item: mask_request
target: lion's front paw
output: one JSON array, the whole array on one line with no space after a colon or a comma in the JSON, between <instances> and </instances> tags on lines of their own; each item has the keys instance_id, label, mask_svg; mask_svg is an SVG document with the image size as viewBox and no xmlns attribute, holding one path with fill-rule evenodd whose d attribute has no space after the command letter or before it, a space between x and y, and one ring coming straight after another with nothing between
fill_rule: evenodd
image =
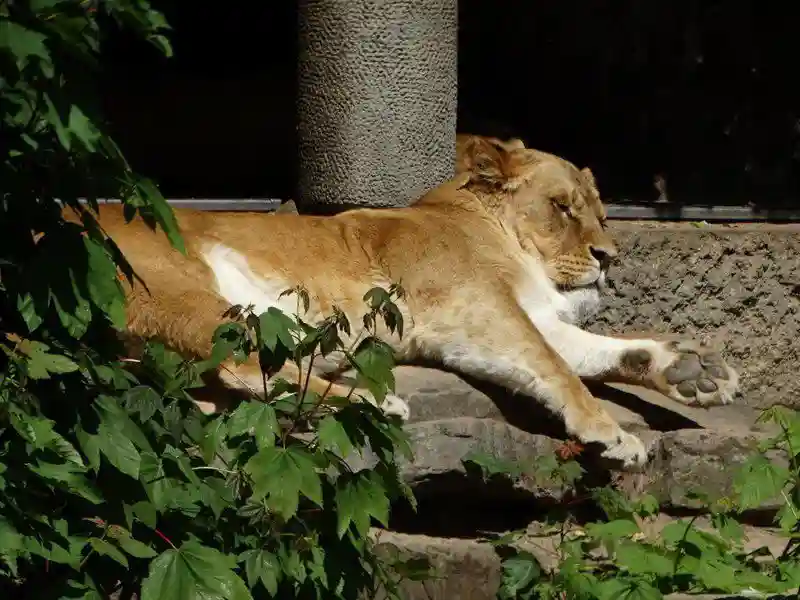
<instances>
[{"instance_id":1,"label":"lion's front paw","mask_svg":"<svg viewBox=\"0 0 800 600\"><path fill-rule=\"evenodd\" d=\"M391 394L387 394L383 402L381 403L380 408L385 414L390 415L397 416L404 422L408 421L410 417L410 408L407 402L397 396Z\"/></svg>"},{"instance_id":2,"label":"lion's front paw","mask_svg":"<svg viewBox=\"0 0 800 600\"><path fill-rule=\"evenodd\" d=\"M724 360L719 353L700 343L689 341L667 343L667 350L672 356L667 365L660 370L654 378L657 388L664 394L677 401L690 405L707 406L730 404L738 391L738 374Z\"/></svg>"},{"instance_id":3,"label":"lion's front paw","mask_svg":"<svg viewBox=\"0 0 800 600\"><path fill-rule=\"evenodd\" d=\"M606 449L601 455L606 458L620 461L624 469L640 469L648 461L648 453L642 441L636 436L627 432L620 430L614 441L605 443Z\"/></svg>"},{"instance_id":4,"label":"lion's front paw","mask_svg":"<svg viewBox=\"0 0 800 600\"><path fill-rule=\"evenodd\" d=\"M379 408L384 414L399 417L404 423L410 419L410 407L407 402L398 396L391 394L386 394L382 402L378 402L372 393L366 390L358 390L355 395L362 401L365 401Z\"/></svg>"}]
</instances>

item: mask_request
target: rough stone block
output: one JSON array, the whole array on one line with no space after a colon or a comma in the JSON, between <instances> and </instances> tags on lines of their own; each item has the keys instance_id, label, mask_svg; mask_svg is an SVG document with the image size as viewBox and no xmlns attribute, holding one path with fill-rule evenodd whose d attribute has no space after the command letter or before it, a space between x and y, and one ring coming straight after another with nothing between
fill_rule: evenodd
<instances>
[{"instance_id":1,"label":"rough stone block","mask_svg":"<svg viewBox=\"0 0 800 600\"><path fill-rule=\"evenodd\" d=\"M500 559L491 545L471 540L435 537L420 535L409 535L376 529L373 534L378 544L376 550L384 556L398 557L402 559L419 558L427 558L432 568L434 577L422 582L404 582L401 586L407 600L494 600L501 581L501 570ZM379 594L377 598L386 597Z\"/></svg>"},{"instance_id":2,"label":"rough stone block","mask_svg":"<svg viewBox=\"0 0 800 600\"><path fill-rule=\"evenodd\" d=\"M561 442L543 435L528 433L501 421L462 417L412 424L407 427L415 460L410 462L403 460L400 465L404 478L420 496L438 498L469 497L471 502L489 505L496 502L518 500L525 497L550 503L563 497L565 490L561 483L534 477L536 461L543 456L552 456ZM732 496L735 477L739 468L756 450L756 446L761 436L757 434L732 434L699 429L690 429L664 433L650 431L640 433L646 444L654 448L654 457L643 472L613 472L614 479L620 490L631 496L647 493L655 496L665 507L682 509L702 507L694 493L699 492L711 500ZM477 473L468 472L463 461L472 452L481 452L531 469L513 485L503 480L484 481ZM347 460L354 470L374 464L375 458L367 451L363 457L354 455ZM771 500L761 505L760 510L774 510L780 506L779 500ZM768 458L786 467L786 459L773 452Z\"/></svg>"},{"instance_id":3,"label":"rough stone block","mask_svg":"<svg viewBox=\"0 0 800 600\"><path fill-rule=\"evenodd\" d=\"M375 529L371 534L378 543L378 550L382 555L404 559L426 557L431 564L433 578L423 582L404 582L401 587L409 600L415 600L469 598L473 600L494 600L501 581L501 559L489 543L471 540L407 534ZM519 547L532 553L545 569L553 569L558 565L556 560L559 536L544 536L538 533L539 523L532 523L528 528L529 534L519 541ZM781 553L788 539L774 531L745 525L744 549L749 552L765 546L775 556ZM647 538L655 539L664 527L677 519L666 515L659 515L643 524L642 531ZM746 597L729 595L692 595L674 594L666 597L672 600L708 600L725 598L732 600ZM694 525L702 530L711 530L708 519L699 518ZM772 600L777 600L783 596L771 596Z\"/></svg>"},{"instance_id":4,"label":"rough stone block","mask_svg":"<svg viewBox=\"0 0 800 600\"><path fill-rule=\"evenodd\" d=\"M702 508L702 502L692 497L692 492L701 492L712 500L732 496L735 477L744 462L756 453L758 441L764 437L756 434L729 434L707 430L681 430L661 435L659 457L651 464L647 489L664 504L673 507ZM762 504L761 510L771 510L781 506L783 501L773 500ZM783 466L787 466L786 461L776 453L771 453L768 458Z\"/></svg>"}]
</instances>

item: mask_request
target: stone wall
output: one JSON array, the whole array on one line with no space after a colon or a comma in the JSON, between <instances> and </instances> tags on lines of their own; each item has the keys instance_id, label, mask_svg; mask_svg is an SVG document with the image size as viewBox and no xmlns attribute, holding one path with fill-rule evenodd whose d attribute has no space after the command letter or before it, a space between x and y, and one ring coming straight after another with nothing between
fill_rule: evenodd
<instances>
[{"instance_id":1,"label":"stone wall","mask_svg":"<svg viewBox=\"0 0 800 600\"><path fill-rule=\"evenodd\" d=\"M609 274L615 295L607 298L606 307L593 328L597 331L653 330L705 337L720 343L726 351L726 355L742 377L743 401L756 409L782 403L800 408L800 378L797 374L800 342L800 225L742 225L734 226L617 222L612 226L621 252L620 261Z\"/></svg>"}]
</instances>

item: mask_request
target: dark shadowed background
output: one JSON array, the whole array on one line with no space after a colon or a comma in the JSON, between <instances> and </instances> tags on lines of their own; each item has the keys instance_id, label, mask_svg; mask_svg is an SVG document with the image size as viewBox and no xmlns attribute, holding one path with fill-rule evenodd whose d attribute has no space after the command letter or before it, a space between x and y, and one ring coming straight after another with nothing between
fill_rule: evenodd
<instances>
[{"instance_id":1,"label":"dark shadowed background","mask_svg":"<svg viewBox=\"0 0 800 600\"><path fill-rule=\"evenodd\" d=\"M565 156L579 165L592 167L607 201L645 203L659 199L655 179L666 181L666 197L671 203L800 208L800 87L796 84L800 54L797 4L738 0L713 1L565 0L554 2L460 0L459 131L522 137L529 145ZM251 0L223 3L153 0L173 24L175 57L167 61L153 52L146 59L122 33L111 40L102 86L113 133L136 168L156 179L167 197L292 197L295 178L295 6L293 0Z\"/></svg>"}]
</instances>

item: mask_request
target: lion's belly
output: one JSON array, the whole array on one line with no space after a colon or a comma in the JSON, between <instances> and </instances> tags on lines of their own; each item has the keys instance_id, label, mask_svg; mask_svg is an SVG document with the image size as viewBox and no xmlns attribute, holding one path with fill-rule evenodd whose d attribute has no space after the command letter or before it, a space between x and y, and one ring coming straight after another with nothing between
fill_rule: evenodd
<instances>
[{"instance_id":1,"label":"lion's belly","mask_svg":"<svg viewBox=\"0 0 800 600\"><path fill-rule=\"evenodd\" d=\"M346 315L352 327L352 336L358 336L362 327L363 316L370 310L363 296L376 285L387 289L390 283L377 277L365 277L365 281L350 281L326 271L324 267L304 276L298 271L293 273L294 281L279 274L268 276L255 272L242 254L220 243L205 247L199 254L214 274L216 292L232 305L251 306L256 314L260 314L274 307L291 316L297 313L306 322L314 323L332 315L335 306ZM299 286L307 290L309 303L307 312L297 294L281 295L286 291ZM404 319L406 332L410 327L412 320L405 303L397 302ZM400 340L392 340L393 336L380 335L398 348ZM384 334L382 323L378 323L380 334ZM346 342L348 336L341 335Z\"/></svg>"}]
</instances>

